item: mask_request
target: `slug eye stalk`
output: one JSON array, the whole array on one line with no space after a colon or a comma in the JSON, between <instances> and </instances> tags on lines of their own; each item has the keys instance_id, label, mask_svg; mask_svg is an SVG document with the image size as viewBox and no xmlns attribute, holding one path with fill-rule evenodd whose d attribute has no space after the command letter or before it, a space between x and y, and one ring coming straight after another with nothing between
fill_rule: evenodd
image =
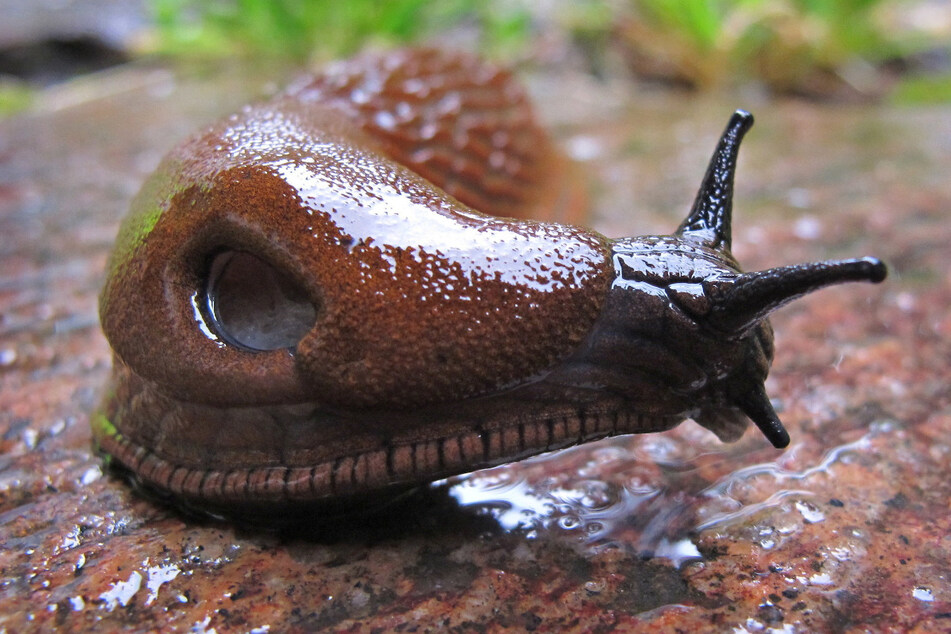
<instances>
[{"instance_id":1,"label":"slug eye stalk","mask_svg":"<svg viewBox=\"0 0 951 634\"><path fill-rule=\"evenodd\" d=\"M676 234L693 237L711 248L726 252L730 252L732 241L732 203L734 188L734 180L739 149L743 138L754 122L753 115L745 110L737 110L732 116L720 139L717 147L711 159L690 213L677 229Z\"/></svg>"},{"instance_id":2,"label":"slug eye stalk","mask_svg":"<svg viewBox=\"0 0 951 634\"><path fill-rule=\"evenodd\" d=\"M887 277L887 268L881 260L871 257L866 258L798 264L742 274L730 283L716 299L707 319L710 324L724 332L740 334L750 329L773 311L806 294L825 287L846 282L859 281L879 283Z\"/></svg>"}]
</instances>

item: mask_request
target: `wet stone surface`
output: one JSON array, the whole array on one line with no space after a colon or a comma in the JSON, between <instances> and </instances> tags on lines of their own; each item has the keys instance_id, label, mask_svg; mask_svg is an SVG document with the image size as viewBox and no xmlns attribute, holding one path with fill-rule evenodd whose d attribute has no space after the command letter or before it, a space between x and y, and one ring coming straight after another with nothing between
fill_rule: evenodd
<instances>
[{"instance_id":1,"label":"wet stone surface","mask_svg":"<svg viewBox=\"0 0 951 634\"><path fill-rule=\"evenodd\" d=\"M735 253L748 269L833 257L881 255L893 274L883 287L853 285L819 293L776 314L777 356L768 387L793 438L786 452L774 451L755 430L730 446L689 422L666 434L608 440L437 484L370 520L349 519L284 535L189 518L136 495L90 451L89 421L108 378L110 353L96 322L96 297L116 227L139 183L177 138L269 89L267 82L237 82L229 74L188 80L163 70L125 69L109 77L101 94L84 89L32 115L0 124L0 630L178 629L198 631L381 631L472 630L609 631L613 628L759 631L942 630L951 628L951 376L951 277L950 111L725 103L666 95L639 95L574 77L535 78L532 90L563 141L594 177L593 225L609 235L668 232L678 224L694 193L716 139L733 107L749 106L759 118L741 153L734 226Z\"/></svg>"}]
</instances>

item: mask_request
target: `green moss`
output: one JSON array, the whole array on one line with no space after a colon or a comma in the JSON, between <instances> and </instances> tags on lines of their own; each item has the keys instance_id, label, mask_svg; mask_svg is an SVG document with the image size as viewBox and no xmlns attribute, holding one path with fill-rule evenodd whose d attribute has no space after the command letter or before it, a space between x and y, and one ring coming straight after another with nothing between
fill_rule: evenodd
<instances>
[{"instance_id":1,"label":"green moss","mask_svg":"<svg viewBox=\"0 0 951 634\"><path fill-rule=\"evenodd\" d=\"M126 217L121 226L115 245L115 258L119 263L126 262L142 243L155 226L164 211L157 205L153 205L143 210L132 210Z\"/></svg>"},{"instance_id":2,"label":"green moss","mask_svg":"<svg viewBox=\"0 0 951 634\"><path fill-rule=\"evenodd\" d=\"M101 439L108 437L120 437L121 435L111 421L101 412L97 412L93 414L90 423L92 434L92 442L94 451L102 456L106 467L108 467L112 458L111 454L104 451L100 443Z\"/></svg>"},{"instance_id":3,"label":"green moss","mask_svg":"<svg viewBox=\"0 0 951 634\"><path fill-rule=\"evenodd\" d=\"M166 158L159 167L146 181L140 191L132 201L129 212L122 221L110 260L108 269L111 277L119 269L128 263L155 227L173 197L185 189L186 185L182 181L181 174L183 167L177 159Z\"/></svg>"},{"instance_id":4,"label":"green moss","mask_svg":"<svg viewBox=\"0 0 951 634\"><path fill-rule=\"evenodd\" d=\"M97 412L92 416L91 426L94 436L97 437L117 436L119 433L117 429L109 419L101 412Z\"/></svg>"}]
</instances>

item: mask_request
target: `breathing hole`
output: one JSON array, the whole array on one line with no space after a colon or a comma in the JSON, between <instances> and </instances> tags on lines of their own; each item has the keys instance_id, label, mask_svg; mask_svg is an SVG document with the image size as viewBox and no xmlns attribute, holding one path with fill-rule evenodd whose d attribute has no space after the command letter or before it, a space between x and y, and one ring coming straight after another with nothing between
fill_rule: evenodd
<instances>
[{"instance_id":1,"label":"breathing hole","mask_svg":"<svg viewBox=\"0 0 951 634\"><path fill-rule=\"evenodd\" d=\"M288 277L263 260L246 252L230 251L218 254L212 262L207 288L207 305L216 330L225 340L242 347L257 351L293 348L312 327L316 318L316 310L303 289Z\"/></svg>"}]
</instances>

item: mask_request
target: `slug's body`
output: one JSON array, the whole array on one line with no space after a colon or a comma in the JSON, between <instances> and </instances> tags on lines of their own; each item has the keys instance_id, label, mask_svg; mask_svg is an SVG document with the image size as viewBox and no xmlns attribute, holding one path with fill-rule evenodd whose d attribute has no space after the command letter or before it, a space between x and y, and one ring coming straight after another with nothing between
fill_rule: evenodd
<instances>
[{"instance_id":1,"label":"slug's body","mask_svg":"<svg viewBox=\"0 0 951 634\"><path fill-rule=\"evenodd\" d=\"M765 314L799 295L838 281L884 279L884 265L873 259L811 264L743 274L729 252L733 171L740 140L753 118L736 113L717 149L693 209L676 234L614 240L575 226L488 216L570 215L577 199L568 168L533 121L526 100L509 75L461 55L410 51L345 64L260 106L250 107L184 143L171 153L143 189L121 230L100 305L103 327L115 353L113 386L93 429L99 448L151 488L169 492L187 504L255 510L301 502L330 503L412 485L608 435L666 430L689 416L726 439L738 438L751 418L777 447L789 441L762 388L772 356L772 336Z\"/></svg>"}]
</instances>

